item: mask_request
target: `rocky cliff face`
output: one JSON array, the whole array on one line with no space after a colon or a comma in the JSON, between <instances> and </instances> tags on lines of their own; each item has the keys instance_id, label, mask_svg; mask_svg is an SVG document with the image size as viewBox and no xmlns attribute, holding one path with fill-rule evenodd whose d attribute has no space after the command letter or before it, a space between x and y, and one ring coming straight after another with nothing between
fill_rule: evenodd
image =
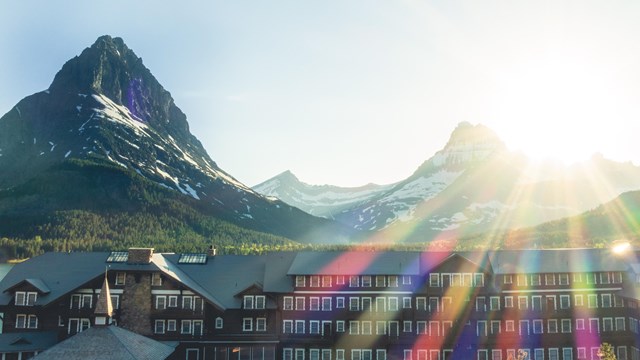
<instances>
[{"instance_id":1,"label":"rocky cliff face","mask_svg":"<svg viewBox=\"0 0 640 360\"><path fill-rule=\"evenodd\" d=\"M49 89L26 97L0 119L0 189L10 189L26 182L59 164L73 160L118 167L130 173L133 178L138 176L194 200L198 210L252 229L269 232L296 239L315 232L319 228L334 228L330 221L313 217L276 199L269 199L255 192L218 167L195 136L190 133L186 116L175 104L171 94L163 88L135 53L125 45L122 39L103 36L78 56L68 61L56 75ZM95 196L90 189L78 189L88 197Z\"/></svg>"}]
</instances>

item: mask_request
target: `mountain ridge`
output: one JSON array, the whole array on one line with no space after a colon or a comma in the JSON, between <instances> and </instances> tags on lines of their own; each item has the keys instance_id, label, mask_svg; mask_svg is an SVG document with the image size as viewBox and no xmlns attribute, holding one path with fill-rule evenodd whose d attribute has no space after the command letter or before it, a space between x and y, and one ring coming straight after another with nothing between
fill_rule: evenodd
<instances>
[{"instance_id":1,"label":"mountain ridge","mask_svg":"<svg viewBox=\"0 0 640 360\"><path fill-rule=\"evenodd\" d=\"M454 129L444 147L422 163L410 176L366 197L361 197L345 206L330 207L331 203L340 204L340 199L326 197L323 210L314 214L325 216L330 213L332 218L356 229L374 232L373 238L384 242L391 238L395 241L426 242L444 238L454 239L488 231L498 231L529 226L577 214L612 199L626 191L640 189L640 168L630 163L617 163L594 154L589 163L567 167L549 163L536 164L520 153L509 151L502 140L489 127L462 122ZM309 212L315 211L319 199L323 196L317 187L297 181L284 187L272 178L253 188L266 195L279 198ZM349 199L349 188L332 188L332 195L344 192ZM304 193L310 188L316 189L315 194Z\"/></svg>"},{"instance_id":2,"label":"mountain ridge","mask_svg":"<svg viewBox=\"0 0 640 360\"><path fill-rule=\"evenodd\" d=\"M110 164L127 170L126 176L134 178L140 176L163 188L168 189L189 198L195 202L178 197L175 201L180 201L208 216L213 216L256 231L268 232L299 241L316 242L327 238L342 242L351 232L329 220L314 217L275 199L269 199L257 193L217 166L196 137L190 133L186 116L175 104L171 94L162 87L142 61L122 40L107 35L99 37L94 44L64 64L47 90L25 97L0 119L0 168L7 169L0 174L0 189L4 189L6 202L23 200L10 198L10 190L42 174L56 165L76 159L100 166ZM110 195L97 188L82 189L89 198L94 190L108 201ZM119 200L130 202L135 209L136 198ZM37 194L22 194L29 197L37 198ZM30 205L31 211L38 211L37 207ZM78 205L87 205L78 198Z\"/></svg>"}]
</instances>

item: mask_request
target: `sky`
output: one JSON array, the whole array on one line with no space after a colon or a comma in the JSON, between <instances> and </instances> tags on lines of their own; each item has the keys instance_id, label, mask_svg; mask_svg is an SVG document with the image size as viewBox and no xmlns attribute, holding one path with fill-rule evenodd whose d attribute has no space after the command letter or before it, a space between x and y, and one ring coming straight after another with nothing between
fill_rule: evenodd
<instances>
[{"instance_id":1,"label":"sky","mask_svg":"<svg viewBox=\"0 0 640 360\"><path fill-rule=\"evenodd\" d=\"M62 65L104 34L122 37L169 92L187 117L192 131L220 167L250 187L289 169L306 183L357 186L368 183L389 184L403 179L444 146L458 122L482 123L494 130L510 148L538 159L553 158L566 163L585 160L598 152L610 159L640 164L640 17L640 1L585 1L335 0L313 1L287 0L262 1L258 0L160 2L156 1L0 0L0 115L9 111L21 98L47 88Z\"/></svg>"}]
</instances>

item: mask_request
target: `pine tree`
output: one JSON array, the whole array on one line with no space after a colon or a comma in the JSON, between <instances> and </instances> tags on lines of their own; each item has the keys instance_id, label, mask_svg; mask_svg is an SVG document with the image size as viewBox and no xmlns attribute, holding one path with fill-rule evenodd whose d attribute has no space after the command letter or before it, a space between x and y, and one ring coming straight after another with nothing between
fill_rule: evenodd
<instances>
[{"instance_id":1,"label":"pine tree","mask_svg":"<svg viewBox=\"0 0 640 360\"><path fill-rule=\"evenodd\" d=\"M604 342L606 343L602 343L599 349L597 354L600 359L603 360L617 360L613 347L611 344Z\"/></svg>"}]
</instances>

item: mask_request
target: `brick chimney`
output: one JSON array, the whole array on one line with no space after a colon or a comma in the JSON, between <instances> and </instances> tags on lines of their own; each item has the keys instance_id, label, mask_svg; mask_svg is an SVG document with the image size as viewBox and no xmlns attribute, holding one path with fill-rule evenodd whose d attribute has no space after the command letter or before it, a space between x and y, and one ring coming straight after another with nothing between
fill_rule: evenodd
<instances>
[{"instance_id":1,"label":"brick chimney","mask_svg":"<svg viewBox=\"0 0 640 360\"><path fill-rule=\"evenodd\" d=\"M128 253L128 257L127 264L150 264L151 260L153 254L154 248L129 248Z\"/></svg>"}]
</instances>

